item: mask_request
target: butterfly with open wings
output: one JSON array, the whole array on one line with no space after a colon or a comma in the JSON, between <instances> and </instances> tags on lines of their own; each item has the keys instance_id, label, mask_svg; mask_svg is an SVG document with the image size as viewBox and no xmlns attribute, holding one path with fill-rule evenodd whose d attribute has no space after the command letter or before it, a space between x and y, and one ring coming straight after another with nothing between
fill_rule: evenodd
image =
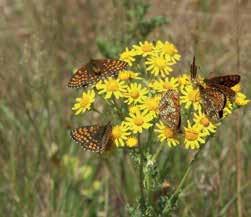
<instances>
[{"instance_id":1,"label":"butterfly with open wings","mask_svg":"<svg viewBox=\"0 0 251 217\"><path fill-rule=\"evenodd\" d=\"M95 125L79 127L71 131L71 135L72 139L78 143L86 150L94 152L102 153L105 151L110 149L113 143L112 134L112 126L110 122L108 124L100 126L101 125Z\"/></svg>"},{"instance_id":2,"label":"butterfly with open wings","mask_svg":"<svg viewBox=\"0 0 251 217\"><path fill-rule=\"evenodd\" d=\"M68 87L73 88L88 87L86 86L92 85L96 83L100 80L104 79L111 76L115 76L118 75L119 71L123 70L128 66L127 62L121 60L105 59L94 59L96 60L91 60L85 65L84 65L75 72L68 83Z\"/></svg>"}]
</instances>

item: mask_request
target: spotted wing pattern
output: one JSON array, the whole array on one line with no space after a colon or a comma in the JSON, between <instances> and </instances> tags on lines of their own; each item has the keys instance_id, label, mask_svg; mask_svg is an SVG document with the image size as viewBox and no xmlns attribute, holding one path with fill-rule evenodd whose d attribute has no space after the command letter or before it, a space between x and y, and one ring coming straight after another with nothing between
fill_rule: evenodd
<instances>
[{"instance_id":1,"label":"spotted wing pattern","mask_svg":"<svg viewBox=\"0 0 251 217\"><path fill-rule=\"evenodd\" d=\"M174 130L178 130L180 126L181 119L180 114L180 106L179 93L176 91L172 89L170 89L163 95L160 101L159 107L159 111L160 119L169 127Z\"/></svg>"},{"instance_id":2,"label":"spotted wing pattern","mask_svg":"<svg viewBox=\"0 0 251 217\"><path fill-rule=\"evenodd\" d=\"M97 125L87 126L80 127L72 130L71 132L71 136L73 140L80 144L84 149L89 151L101 153L109 149L109 148L112 143L112 136L111 131L112 133L112 127L110 123L106 124L108 125L101 126Z\"/></svg>"},{"instance_id":3,"label":"spotted wing pattern","mask_svg":"<svg viewBox=\"0 0 251 217\"><path fill-rule=\"evenodd\" d=\"M223 115L223 110L225 106L226 102L226 97L223 92L216 88L210 87L205 87L199 86L202 100L202 104L204 113L211 119L214 121L218 121Z\"/></svg>"},{"instance_id":4,"label":"spotted wing pattern","mask_svg":"<svg viewBox=\"0 0 251 217\"><path fill-rule=\"evenodd\" d=\"M97 83L99 80L104 79L108 77L117 75L119 71L124 69L128 66L126 62L121 60L105 59L98 59L96 60L91 60L85 65L80 68L74 73L72 77L68 83L68 87L74 88L85 87Z\"/></svg>"}]
</instances>

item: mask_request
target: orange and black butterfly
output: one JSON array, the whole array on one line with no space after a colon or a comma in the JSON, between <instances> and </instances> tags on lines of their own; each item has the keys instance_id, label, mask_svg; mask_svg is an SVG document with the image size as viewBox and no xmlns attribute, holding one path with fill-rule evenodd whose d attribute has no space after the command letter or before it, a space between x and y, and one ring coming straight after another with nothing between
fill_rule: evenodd
<instances>
[{"instance_id":1,"label":"orange and black butterfly","mask_svg":"<svg viewBox=\"0 0 251 217\"><path fill-rule=\"evenodd\" d=\"M97 125L87 126L80 127L72 130L71 132L71 136L75 142L76 141L78 143L86 150L94 152L102 153L105 151L110 149L113 143L112 134L112 126L109 121L109 123L108 124L101 126Z\"/></svg>"},{"instance_id":2,"label":"orange and black butterfly","mask_svg":"<svg viewBox=\"0 0 251 217\"><path fill-rule=\"evenodd\" d=\"M233 101L235 96L235 92L230 88L232 87L240 82L240 75L235 74L231 75L227 75L214 77L206 79L204 79L205 86L196 81L197 71L197 67L195 63L195 58L194 56L193 62L190 69L191 73L191 79L199 88L202 100L202 103L203 109L206 115L213 120L216 121L223 117L223 110L226 104L227 100Z\"/></svg>"},{"instance_id":3,"label":"orange and black butterfly","mask_svg":"<svg viewBox=\"0 0 251 217\"><path fill-rule=\"evenodd\" d=\"M117 75L119 71L124 69L126 68L128 64L124 61L120 60L106 59L97 59L95 60L91 60L85 65L84 65L75 72L72 77L68 83L68 87L73 88L86 87L93 84L97 83L99 80L104 79L108 77Z\"/></svg>"},{"instance_id":4,"label":"orange and black butterfly","mask_svg":"<svg viewBox=\"0 0 251 217\"><path fill-rule=\"evenodd\" d=\"M171 89L167 91L162 97L159 104L159 115L161 120L170 128L176 131L180 128L181 119L180 112L180 106L179 93L176 91L172 89Z\"/></svg>"}]
</instances>

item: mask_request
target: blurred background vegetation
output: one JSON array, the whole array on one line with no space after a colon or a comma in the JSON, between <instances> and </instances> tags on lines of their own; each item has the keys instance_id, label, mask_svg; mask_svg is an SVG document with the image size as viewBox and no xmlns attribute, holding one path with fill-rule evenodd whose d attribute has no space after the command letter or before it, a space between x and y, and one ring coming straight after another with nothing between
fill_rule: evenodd
<instances>
[{"instance_id":1,"label":"blurred background vegetation","mask_svg":"<svg viewBox=\"0 0 251 217\"><path fill-rule=\"evenodd\" d=\"M101 56L114 57L127 46L140 40L168 40L175 44L182 55L182 59L175 69L175 75L188 71L191 58L195 54L202 74L233 73L240 73L242 77L243 91L251 98L251 60L251 2L247 0L238 1L202 0L161 1L157 0L142 1L118 0L95 1L87 0L41 0L0 0L0 69L0 216L41 216L45 217L84 216L98 217L129 216L125 205L134 203L138 192L135 170L129 158L122 155L120 150L109 156L106 164L100 155L85 152L70 140L69 130L73 127L85 124L102 122L96 114L89 113L84 119L74 117L70 109L78 93L65 87L73 69L88 61L92 57L96 58ZM250 122L251 118L250 105L230 116L220 128L213 140L207 145L189 177L177 209L174 215L179 217L204 216L246 217L251 216L250 166L251 147ZM162 171L172 188L177 185L183 174L192 153L179 147L162 151L159 161Z\"/></svg>"}]
</instances>

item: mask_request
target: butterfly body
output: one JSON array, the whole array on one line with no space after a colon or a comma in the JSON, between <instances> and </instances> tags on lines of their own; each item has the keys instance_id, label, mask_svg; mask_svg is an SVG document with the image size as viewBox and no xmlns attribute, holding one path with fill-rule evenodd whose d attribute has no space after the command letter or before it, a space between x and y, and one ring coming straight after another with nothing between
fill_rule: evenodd
<instances>
[{"instance_id":1,"label":"butterfly body","mask_svg":"<svg viewBox=\"0 0 251 217\"><path fill-rule=\"evenodd\" d=\"M103 153L104 151L109 149L112 144L112 127L110 123L106 124L108 125L99 126L101 125L95 125L79 127L71 131L71 136L73 140L80 144L84 149L89 151Z\"/></svg>"},{"instance_id":2,"label":"butterfly body","mask_svg":"<svg viewBox=\"0 0 251 217\"><path fill-rule=\"evenodd\" d=\"M127 67L127 63L123 61L119 60L107 59L92 59L85 65L84 65L75 72L72 77L68 83L68 87L73 88L86 87L93 84L97 83L100 80L108 78L108 77L117 75L119 71L124 69Z\"/></svg>"},{"instance_id":3,"label":"butterfly body","mask_svg":"<svg viewBox=\"0 0 251 217\"><path fill-rule=\"evenodd\" d=\"M159 114L162 121L170 128L174 130L178 130L180 126L181 119L180 114L180 106L179 93L176 91L172 89L170 90L168 90L162 97L160 101L159 108Z\"/></svg>"}]
</instances>

